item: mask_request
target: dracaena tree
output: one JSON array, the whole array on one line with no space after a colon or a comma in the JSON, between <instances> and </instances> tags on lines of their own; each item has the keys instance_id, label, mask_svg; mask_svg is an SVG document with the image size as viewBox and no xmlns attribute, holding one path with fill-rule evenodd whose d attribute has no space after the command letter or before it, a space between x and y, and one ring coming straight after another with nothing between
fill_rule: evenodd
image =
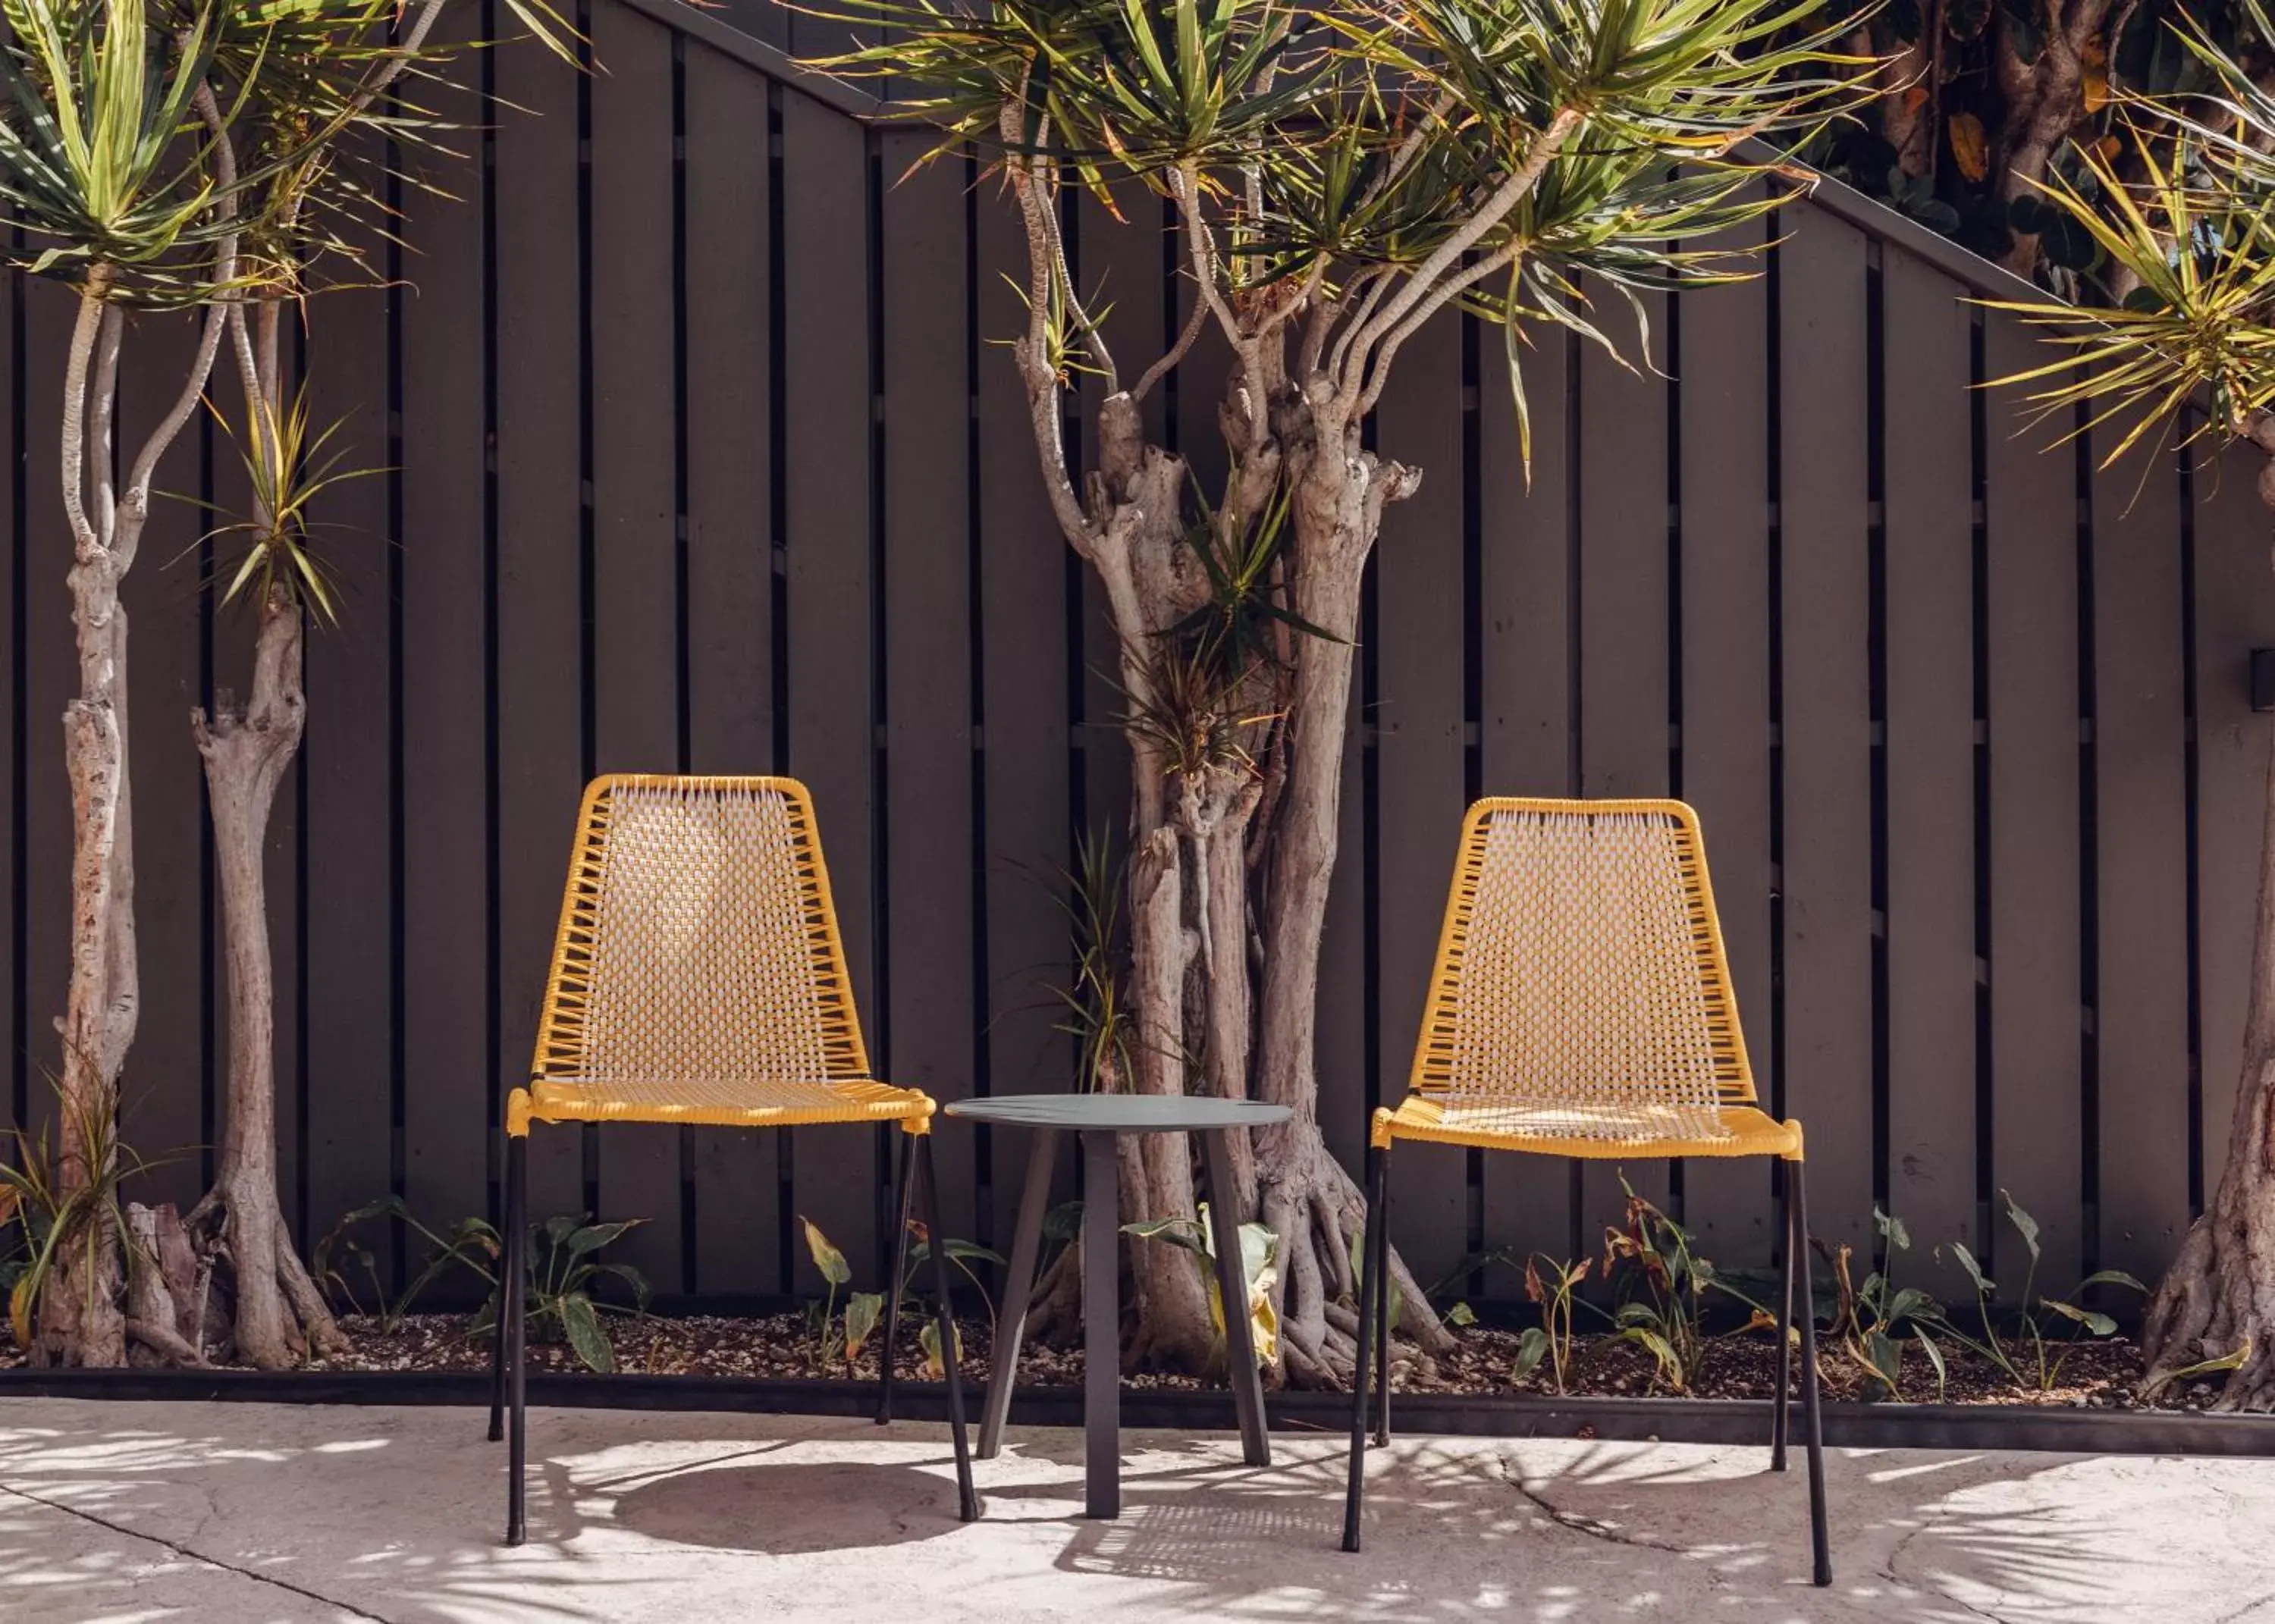
<instances>
[{"instance_id":1,"label":"dracaena tree","mask_svg":"<svg viewBox=\"0 0 2275 1624\"><path fill-rule=\"evenodd\" d=\"M2099 281L2127 291L2120 302L2096 308L2007 305L2059 348L2059 359L2007 379L2052 415L2112 429L2111 463L2143 444L2175 442L2205 454L2235 442L2266 456L2256 486L2263 502L2275 509L2275 100L2205 26L2176 25L2173 36L2205 69L2206 88L2196 94L2127 99L2119 145L2080 151L2076 180L2050 179L2045 200L2096 244ZM2275 1409L2275 757L2271 757L2243 1059L2225 1169L2216 1191L2150 1301L2143 1338L2151 1391L2181 1376L2227 1371L2218 1408ZM2255 0L2245 0L2261 57L2275 43L2275 28Z\"/></svg>"},{"instance_id":2,"label":"dracaena tree","mask_svg":"<svg viewBox=\"0 0 2275 1624\"><path fill-rule=\"evenodd\" d=\"M257 220L243 238L239 284L226 305L226 368L236 374L236 412L229 426L246 467L250 509L220 528L223 600L253 615L258 626L244 686L191 714L211 807L225 950L228 1054L223 1141L213 1188L184 1221L190 1253L229 1286L227 1318L208 1316L201 1303L154 1302L142 1320L176 1311L186 1341L225 1341L245 1362L272 1369L338 1343L339 1331L293 1244L276 1189L273 984L263 857L276 796L307 725L302 665L308 625L336 616L318 518L327 490L367 471L350 463L338 425L316 424L289 376L282 348L287 312L308 312L313 293L368 287L374 277L359 246L400 223L381 217L378 185L392 140L400 174L417 180L419 157L449 157L447 128L421 105L427 83L479 41L435 42L446 0L297 0L259 37L235 41L217 56L227 77L253 88L226 125L208 103L208 138L261 178ZM514 17L556 54L569 57L566 29L545 0L507 0Z\"/></svg>"},{"instance_id":3,"label":"dracaena tree","mask_svg":"<svg viewBox=\"0 0 2275 1624\"><path fill-rule=\"evenodd\" d=\"M1293 1107L1288 1125L1260 1129L1234 1159L1238 1213L1274 1234L1286 1376L1301 1383L1345 1381L1352 1363L1351 1243L1365 1221L1362 1192L1325 1148L1316 1115L1315 1017L1363 572L1390 506L1414 491L1423 472L1369 449L1361 433L1407 343L1425 324L1465 313L1502 329L1523 422L1520 355L1527 329L1567 327L1596 342L1634 331L1651 292L1745 274L1742 253L1697 245L1772 208L1784 187L1745 137L1803 135L1868 92L1869 63L1847 53L1859 14L1813 0L998 0L938 9L927 0L839 0L823 9L888 41L820 64L836 72L888 74L944 132L940 152L986 151L1025 229L1027 321L1011 343L1050 506L1069 544L1097 574L1110 608L1133 772L1122 1040L1092 1047L1104 1087L1259 1099ZM1117 354L1089 292L1070 279L1061 222L1070 193L1085 187L1110 201L1150 191L1173 205L1189 318L1160 354ZM1143 405L1174 367L1204 343L1227 346L1232 361L1220 410L1228 471L1204 491L1186 459L1147 434ZM1199 1369L1215 1341L1203 1279L1175 1249L1137 1245L1130 1255L1139 1324L1133 1356ZM1190 1218L1195 1193L1186 1144L1160 1136L1124 1141L1123 1216L1144 1224ZM1093 374L1101 397L1077 480L1062 433L1076 374ZM1427 1348L1447 1336L1402 1266L1403 1332Z\"/></svg>"},{"instance_id":4,"label":"dracaena tree","mask_svg":"<svg viewBox=\"0 0 2275 1624\"><path fill-rule=\"evenodd\" d=\"M61 720L74 817L68 997L60 1018L59 1129L50 1191L57 1220L40 1286L34 1357L49 1363L120 1363L129 1326L122 1309L117 1208L110 1198L117 1080L134 1033L139 1006L127 737L127 623L118 588L135 561L158 465L193 414L224 333L220 303L238 283L240 239L261 176L245 173L228 145L204 132L230 127L239 101L214 80L217 49L238 19L217 0L164 8L137 0L6 0L0 56L0 222L17 229L11 268L65 283L76 303L63 377L54 380L64 514L68 542L71 608L76 627L77 689ZM111 443L129 310L206 307L199 345L166 412L121 465ZM167 1341L163 1328L144 1327L147 1341Z\"/></svg>"},{"instance_id":5,"label":"dracaena tree","mask_svg":"<svg viewBox=\"0 0 2275 1624\"><path fill-rule=\"evenodd\" d=\"M250 7L208 0L0 0L0 223L16 230L11 269L66 283L77 302L57 411L79 686L63 719L74 813L70 984L60 1028L58 1144L40 1183L51 1221L32 1288L38 1302L34 1356L49 1363L119 1363L129 1337L170 1359L201 1360L202 1309L169 1299L155 1255L170 1240L134 1211L137 1267L126 1268L116 1192L117 1087L139 1010L127 715L127 623L118 587L135 561L159 463L193 417L221 355L234 359L244 412L232 429L246 451L254 497L238 582L253 584L262 620L247 701L195 719L214 799L228 950L231 1061L225 1139L216 1188L193 1216L208 1256L234 1275L240 1353L268 1364L329 1332L321 1303L293 1256L276 1197L268 952L258 856L275 780L299 739L300 610L316 578L306 547L307 504L330 474L305 465L321 439L285 404L279 348L281 311L311 290L307 266L342 247L333 223L374 202L367 173L341 161L349 142L419 128L417 117L385 99L400 78L431 57L425 43L442 0L402 11L388 0L295 0ZM170 407L119 474L111 439L130 310L201 309L199 344ZM515 13L548 30L556 19L540 0L507 0Z\"/></svg>"}]
</instances>

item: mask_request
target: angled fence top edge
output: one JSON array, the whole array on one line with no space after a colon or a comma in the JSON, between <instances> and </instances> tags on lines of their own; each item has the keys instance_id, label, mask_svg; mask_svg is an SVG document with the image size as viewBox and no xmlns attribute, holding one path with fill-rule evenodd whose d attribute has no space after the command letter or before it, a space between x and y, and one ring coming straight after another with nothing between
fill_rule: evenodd
<instances>
[{"instance_id":1,"label":"angled fence top edge","mask_svg":"<svg viewBox=\"0 0 2275 1624\"><path fill-rule=\"evenodd\" d=\"M627 5L790 88L860 122L885 124L910 122L911 114L854 83L810 68L780 48L743 32L720 16L682 0L623 0ZM2046 291L1836 179L1818 175L1807 193L1811 203L1884 244L1893 245L1952 278L1976 297L2021 302L2055 302ZM1749 156L1765 161L1772 155L1765 145L1756 140L1742 149Z\"/></svg>"}]
</instances>

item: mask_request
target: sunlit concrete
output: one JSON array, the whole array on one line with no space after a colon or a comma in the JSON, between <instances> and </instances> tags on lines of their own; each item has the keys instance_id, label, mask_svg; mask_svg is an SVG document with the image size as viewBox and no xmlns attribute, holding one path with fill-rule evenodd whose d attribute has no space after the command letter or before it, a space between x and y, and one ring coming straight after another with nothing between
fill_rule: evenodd
<instances>
[{"instance_id":1,"label":"sunlit concrete","mask_svg":"<svg viewBox=\"0 0 2275 1624\"><path fill-rule=\"evenodd\" d=\"M1660 1446L1405 1439L1372 1460L1366 1553L1338 1552L1343 1458L1336 1439L1281 1435L1273 1469L1244 1469L1229 1440L1133 1433L1125 1438L1125 1516L1109 1524L1082 1520L1079 1437L1069 1431L1014 1431L1001 1458L979 1465L986 1521L958 1525L944 1429L760 1416L585 1411L533 1412L529 1545L502 1548L505 1459L474 1410L130 1404L25 1400L0 1403L0 1618L42 1620L909 1620L911 1624L1150 1620L1832 1620L2275 1623L2275 1462L1844 1452L1830 1460L1837 1585L1810 1589L1803 1476L1769 1476L1765 1451Z\"/></svg>"}]
</instances>

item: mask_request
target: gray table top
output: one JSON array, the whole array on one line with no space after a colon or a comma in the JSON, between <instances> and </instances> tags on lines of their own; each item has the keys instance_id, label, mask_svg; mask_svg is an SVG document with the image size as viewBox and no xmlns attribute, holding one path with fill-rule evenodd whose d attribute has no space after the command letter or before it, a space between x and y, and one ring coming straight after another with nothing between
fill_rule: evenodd
<instances>
[{"instance_id":1,"label":"gray table top","mask_svg":"<svg viewBox=\"0 0 2275 1624\"><path fill-rule=\"evenodd\" d=\"M1209 1097L1066 1093L1012 1095L965 1099L945 1106L947 1115L1002 1125L1090 1131L1135 1132L1205 1130L1263 1125L1288 1120L1293 1113L1285 1106Z\"/></svg>"}]
</instances>

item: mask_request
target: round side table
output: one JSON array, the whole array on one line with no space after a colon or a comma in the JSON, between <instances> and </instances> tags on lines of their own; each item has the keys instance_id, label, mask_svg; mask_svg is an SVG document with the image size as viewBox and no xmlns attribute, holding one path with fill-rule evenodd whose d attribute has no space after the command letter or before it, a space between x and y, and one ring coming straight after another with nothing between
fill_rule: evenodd
<instances>
[{"instance_id":1,"label":"round side table","mask_svg":"<svg viewBox=\"0 0 2275 1624\"><path fill-rule=\"evenodd\" d=\"M1008 1414L1035 1274L1054 1154L1061 1133L1077 1134L1083 1155L1085 1204L1080 1243L1085 1359L1085 1515L1109 1520L1120 1514L1119 1452L1118 1136L1126 1133L1192 1132L1201 1139L1207 1188L1217 1210L1232 1189L1227 1140L1230 1131L1284 1122L1292 1113L1283 1106L1211 1098L1092 1094L1044 1094L971 1099L946 1106L950 1117L1031 1130L1030 1156L1009 1264L1005 1301L998 1318L993 1365L976 1455L985 1460L996 1454ZM1261 1387L1247 1312L1248 1292L1237 1236L1228 1232L1213 1263L1226 1323L1228 1363L1246 1463L1259 1467L1271 1462Z\"/></svg>"}]
</instances>

